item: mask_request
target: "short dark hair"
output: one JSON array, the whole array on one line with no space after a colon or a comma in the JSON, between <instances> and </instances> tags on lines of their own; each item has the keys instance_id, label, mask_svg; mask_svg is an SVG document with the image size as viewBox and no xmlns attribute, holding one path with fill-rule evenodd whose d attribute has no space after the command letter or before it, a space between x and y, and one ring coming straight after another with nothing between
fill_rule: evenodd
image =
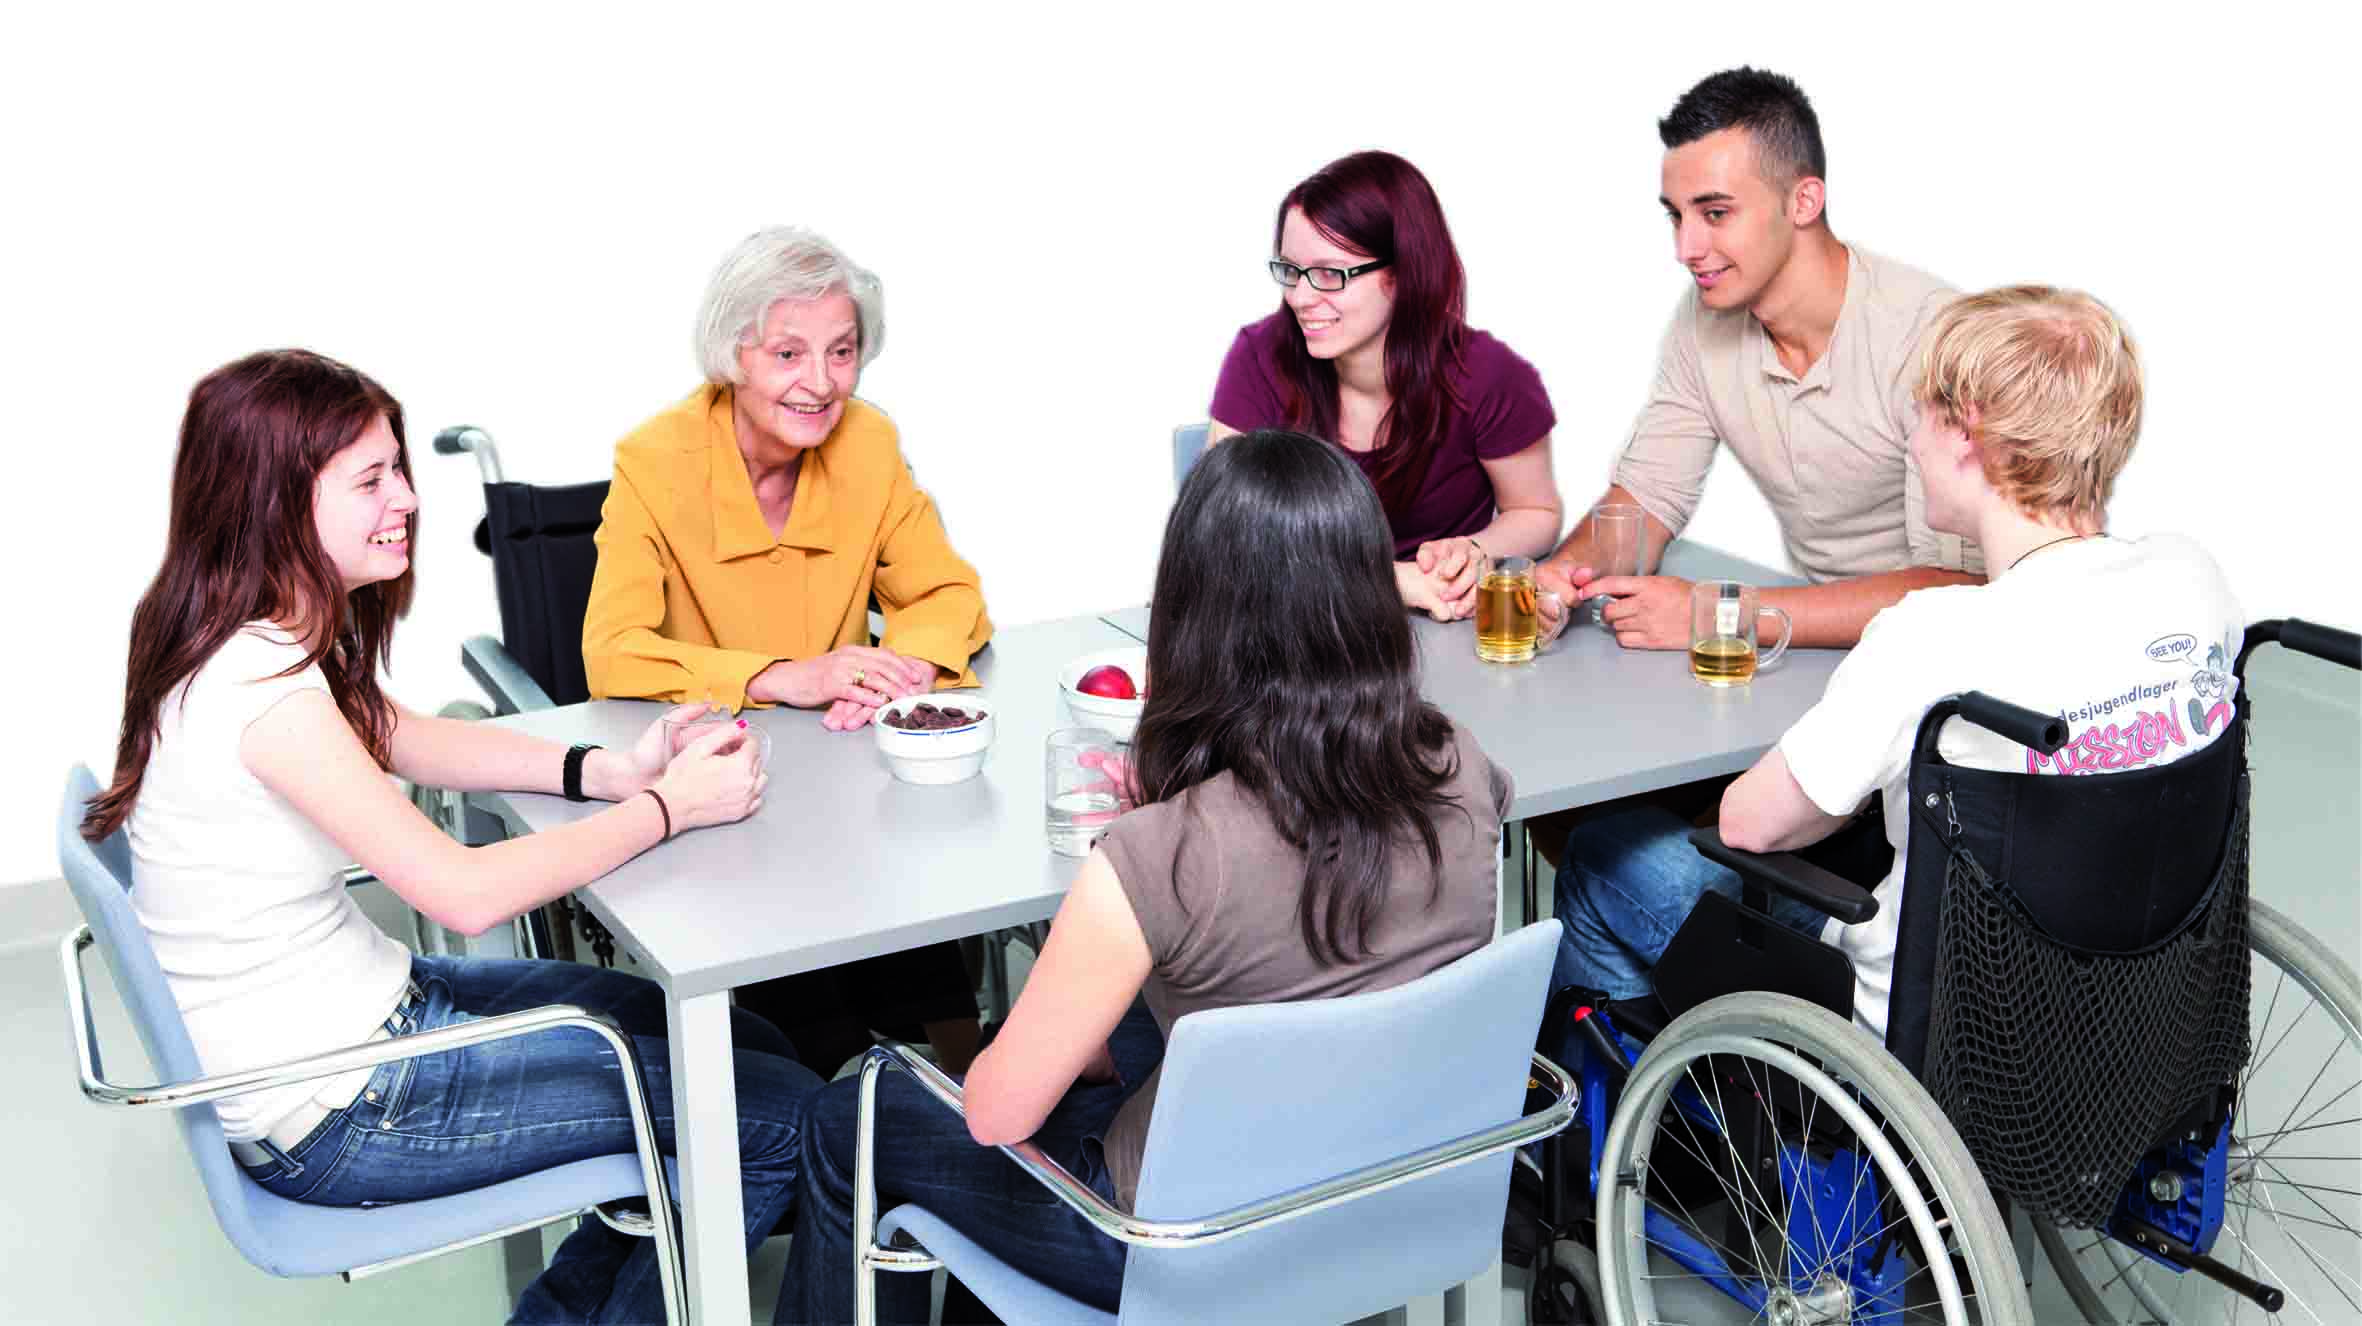
<instances>
[{"instance_id":1,"label":"short dark hair","mask_svg":"<svg viewBox=\"0 0 2362 1326\"><path fill-rule=\"evenodd\" d=\"M1817 116L1804 92L1791 78L1746 66L1711 74L1684 93L1658 125L1661 142L1669 151L1734 126L1748 130L1756 147L1759 168L1765 177L1784 188L1807 176L1826 178L1826 159Z\"/></svg>"}]
</instances>

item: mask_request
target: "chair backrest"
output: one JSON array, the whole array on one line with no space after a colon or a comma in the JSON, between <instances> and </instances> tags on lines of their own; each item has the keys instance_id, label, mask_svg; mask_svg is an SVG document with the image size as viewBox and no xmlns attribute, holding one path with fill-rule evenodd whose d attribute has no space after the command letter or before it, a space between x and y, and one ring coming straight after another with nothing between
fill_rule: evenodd
<instances>
[{"instance_id":1,"label":"chair backrest","mask_svg":"<svg viewBox=\"0 0 2362 1326\"><path fill-rule=\"evenodd\" d=\"M1172 435L1173 469L1176 491L1205 448L1210 431L1210 423L1195 423L1175 427Z\"/></svg>"},{"instance_id":2,"label":"chair backrest","mask_svg":"<svg viewBox=\"0 0 2362 1326\"><path fill-rule=\"evenodd\" d=\"M610 483L602 480L553 488L512 482L485 484L486 516L477 529L476 545L492 559L504 648L559 706L590 699L583 662L582 631L597 560L595 541Z\"/></svg>"},{"instance_id":3,"label":"chair backrest","mask_svg":"<svg viewBox=\"0 0 2362 1326\"><path fill-rule=\"evenodd\" d=\"M1179 1020L1167 1048L1134 1208L1145 1219L1184 1219L1265 1198L1502 1123L1520 1114L1560 930L1553 919L1529 926L1420 979L1391 989L1324 1000L1202 1011ZM1474 1277L1497 1257L1512 1155L1504 1153L1223 1243L1184 1249L1131 1248L1122 1292L1121 1319L1127 1326L1214 1321L1341 1321L1366 1316Z\"/></svg>"},{"instance_id":4,"label":"chair backrest","mask_svg":"<svg viewBox=\"0 0 2362 1326\"><path fill-rule=\"evenodd\" d=\"M81 837L80 826L87 803L100 788L88 768L77 764L68 774L56 831L62 871L102 954L160 1082L183 1081L203 1076L202 1066L144 928L130 906L131 858L126 834L121 828L96 845ZM265 1242L253 1218L249 1196L260 1193L233 1164L219 1120L211 1104L172 1111L199 1172L217 1220L232 1242L260 1265ZM95 1056L98 1040L94 1028L89 1028Z\"/></svg>"}]
</instances>

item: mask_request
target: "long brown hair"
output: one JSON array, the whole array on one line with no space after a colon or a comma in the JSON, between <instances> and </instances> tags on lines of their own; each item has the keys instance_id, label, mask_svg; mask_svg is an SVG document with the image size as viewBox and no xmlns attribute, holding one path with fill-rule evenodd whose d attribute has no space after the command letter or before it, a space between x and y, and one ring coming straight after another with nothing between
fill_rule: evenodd
<instances>
[{"instance_id":1,"label":"long brown hair","mask_svg":"<svg viewBox=\"0 0 2362 1326\"><path fill-rule=\"evenodd\" d=\"M286 672L320 666L337 706L381 767L390 765L394 712L378 681L378 670L389 659L393 622L408 610L414 573L347 592L319 537L313 513L317 480L326 463L383 415L398 442L396 467L409 474L402 408L377 382L340 362L307 351L283 350L252 354L209 374L192 390L175 458L165 556L132 619L122 723L112 785L89 805L81 831L95 842L121 827L137 798L168 696L191 679L234 633L255 620L279 623L309 642L306 658Z\"/></svg>"},{"instance_id":2,"label":"long brown hair","mask_svg":"<svg viewBox=\"0 0 2362 1326\"><path fill-rule=\"evenodd\" d=\"M1430 875L1426 901L1433 906L1444 884L1439 819L1450 810L1473 815L1451 789L1458 768L1450 721L1420 695L1417 649L1393 579L1392 541L1373 485L1342 450L1304 434L1259 429L1210 448L1188 474L1170 512L1155 578L1147 671L1156 680L1135 733L1133 767L1145 804L1169 801L1225 771L1262 804L1284 841L1305 855L1297 914L1306 947L1324 967L1371 957L1373 934L1386 911L1398 853L1424 854Z\"/></svg>"},{"instance_id":3,"label":"long brown hair","mask_svg":"<svg viewBox=\"0 0 2362 1326\"><path fill-rule=\"evenodd\" d=\"M1391 403L1372 440L1372 477L1390 523L1402 520L1416 503L1453 411L1463 407L1454 376L1463 371L1468 332L1465 320L1465 274L1437 196L1425 176L1404 158L1383 151L1363 151L1332 162L1294 187L1281 202L1274 223L1274 254L1289 211L1300 207L1313 226L1338 244L1390 263L1396 294L1385 339L1384 376ZM1339 390L1334 362L1313 358L1293 316L1283 316L1274 354L1289 427L1331 441L1339 440Z\"/></svg>"}]
</instances>

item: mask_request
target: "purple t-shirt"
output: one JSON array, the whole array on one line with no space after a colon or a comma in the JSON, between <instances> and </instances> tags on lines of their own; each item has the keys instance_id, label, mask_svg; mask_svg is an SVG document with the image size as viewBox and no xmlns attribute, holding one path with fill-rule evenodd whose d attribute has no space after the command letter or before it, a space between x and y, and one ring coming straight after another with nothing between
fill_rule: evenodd
<instances>
[{"instance_id":1,"label":"purple t-shirt","mask_svg":"<svg viewBox=\"0 0 2362 1326\"><path fill-rule=\"evenodd\" d=\"M1497 508L1490 480L1480 463L1521 452L1553 431L1555 415L1538 373L1528 362L1486 332L1469 329L1461 371L1452 380L1463 407L1448 414L1444 436L1434 452L1423 487L1406 511L1393 517L1396 556L1407 557L1424 541L1478 532L1491 521ZM1210 410L1211 418L1240 431L1289 427L1274 351L1280 337L1291 333L1284 310L1241 329L1224 360ZM1372 454L1348 452L1365 473L1375 478Z\"/></svg>"}]
</instances>

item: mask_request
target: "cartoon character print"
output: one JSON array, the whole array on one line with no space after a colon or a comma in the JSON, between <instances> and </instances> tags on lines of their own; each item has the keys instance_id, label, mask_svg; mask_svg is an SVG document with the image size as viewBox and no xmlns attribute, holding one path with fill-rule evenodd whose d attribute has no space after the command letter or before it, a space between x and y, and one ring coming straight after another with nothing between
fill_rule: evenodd
<instances>
[{"instance_id":1,"label":"cartoon character print","mask_svg":"<svg viewBox=\"0 0 2362 1326\"><path fill-rule=\"evenodd\" d=\"M2205 665L2192 676L2190 685L2194 695L2187 703L2192 727L2202 735L2229 721L2231 698L2236 682L2231 672L2230 644L2227 640L2208 646Z\"/></svg>"}]
</instances>

